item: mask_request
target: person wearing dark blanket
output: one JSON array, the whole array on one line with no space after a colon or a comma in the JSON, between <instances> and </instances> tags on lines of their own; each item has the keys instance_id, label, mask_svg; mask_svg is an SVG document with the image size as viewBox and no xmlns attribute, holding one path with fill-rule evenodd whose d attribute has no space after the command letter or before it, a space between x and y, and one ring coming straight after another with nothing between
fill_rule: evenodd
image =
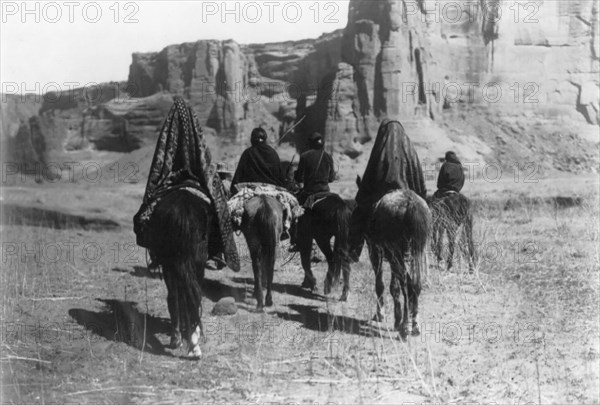
<instances>
[{"instance_id":1,"label":"person wearing dark blanket","mask_svg":"<svg viewBox=\"0 0 600 405\"><path fill-rule=\"evenodd\" d=\"M255 128L251 134L251 147L245 150L241 156L235 173L231 183L231 195L235 195L239 191L236 186L238 183L255 182L271 184L281 187L285 187L285 183L281 171L281 166L280 159L276 151L272 147L267 144L267 134L265 130L261 128Z\"/></svg>"},{"instance_id":2,"label":"person wearing dark blanket","mask_svg":"<svg viewBox=\"0 0 600 405\"><path fill-rule=\"evenodd\" d=\"M317 193L330 191L329 184L334 181L335 177L334 163L333 159L329 153L325 152L323 138L319 132L314 132L309 139L309 145L310 149L301 155L297 171L295 173L294 180L299 183L303 183L303 187L298 195L298 201L302 206L310 196ZM297 251L296 242L296 228L294 226L290 233L290 252Z\"/></svg>"},{"instance_id":3,"label":"person wearing dark blanket","mask_svg":"<svg viewBox=\"0 0 600 405\"><path fill-rule=\"evenodd\" d=\"M352 215L350 233L350 259L355 262L358 260L364 244L367 221L372 212L374 204L389 191L408 188L425 200L427 193L423 174L419 158L409 138L400 122L386 119L380 125L372 151L355 199L357 206Z\"/></svg>"},{"instance_id":4,"label":"person wearing dark blanket","mask_svg":"<svg viewBox=\"0 0 600 405\"><path fill-rule=\"evenodd\" d=\"M329 184L335 180L335 174L333 160L330 154L324 151L324 145L322 135L316 131L309 139L309 145L310 149L302 154L300 158L298 168L294 176L295 181L303 184L298 199L300 204L303 204L309 196L319 192L330 192Z\"/></svg>"},{"instance_id":5,"label":"person wearing dark blanket","mask_svg":"<svg viewBox=\"0 0 600 405\"><path fill-rule=\"evenodd\" d=\"M434 194L435 199L444 197L446 193L453 191L459 193L464 186L465 178L462 164L461 163L454 152L448 151L445 155L445 161L440 170L437 181L437 190Z\"/></svg>"},{"instance_id":6,"label":"person wearing dark blanket","mask_svg":"<svg viewBox=\"0 0 600 405\"><path fill-rule=\"evenodd\" d=\"M216 171L216 166L212 161L210 150L206 144L205 137L195 112L177 95L161 129L153 158L141 207L133 219L137 244L143 247L148 247L149 239L153 236L147 234L146 229L154 207L163 196L178 188L196 189L209 197L215 210L216 220L209 236L209 255L218 267L228 266L235 271L240 271L240 263L232 228L225 189ZM224 253L225 262L222 257Z\"/></svg>"}]
</instances>

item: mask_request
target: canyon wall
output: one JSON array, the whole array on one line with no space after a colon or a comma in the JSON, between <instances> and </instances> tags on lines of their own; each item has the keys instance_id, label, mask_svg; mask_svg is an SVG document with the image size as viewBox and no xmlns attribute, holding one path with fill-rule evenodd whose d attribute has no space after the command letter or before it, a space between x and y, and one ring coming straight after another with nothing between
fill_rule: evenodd
<instances>
[{"instance_id":1,"label":"canyon wall","mask_svg":"<svg viewBox=\"0 0 600 405\"><path fill-rule=\"evenodd\" d=\"M599 80L598 1L561 1L509 2L497 0L469 0L461 3L423 0L350 0L347 28L312 39L276 43L241 45L233 41L204 40L169 46L158 52L133 54L127 82L104 84L95 89L77 89L68 94L49 94L35 100L3 96L1 139L10 145L3 149L12 153L42 136L46 151L69 151L85 149L128 152L153 143L175 93L182 96L196 109L202 125L212 128L232 145L247 145L251 129L259 125L266 129L273 143L296 122L303 120L287 139L303 150L306 136L315 131L323 132L330 149L354 157L362 153L364 144L375 136L379 121L386 117L400 119L403 123L424 122L448 123L453 111L469 105L506 117L521 115L564 120L566 128L572 122L599 125ZM30 129L32 117L36 117L35 130ZM22 142L27 132L31 140Z\"/></svg>"}]
</instances>

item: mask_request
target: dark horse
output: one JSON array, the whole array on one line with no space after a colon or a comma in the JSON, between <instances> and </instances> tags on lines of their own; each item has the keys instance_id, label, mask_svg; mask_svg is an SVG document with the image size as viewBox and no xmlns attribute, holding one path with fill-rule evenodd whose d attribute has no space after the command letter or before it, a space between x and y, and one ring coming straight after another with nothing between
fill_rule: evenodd
<instances>
[{"instance_id":1,"label":"dark horse","mask_svg":"<svg viewBox=\"0 0 600 405\"><path fill-rule=\"evenodd\" d=\"M181 334L184 331L188 346L188 357L199 357L201 353L199 342L202 334L201 313L201 287L204 276L204 268L208 255L208 234L213 225L213 209L209 202L184 189L177 189L163 196L155 208L148 225L149 249L157 264L161 266L168 293L167 300L171 321L171 348L175 349L182 345Z\"/></svg>"},{"instance_id":2,"label":"dark horse","mask_svg":"<svg viewBox=\"0 0 600 405\"><path fill-rule=\"evenodd\" d=\"M255 284L254 294L257 301L257 310L261 311L264 305L269 306L273 306L272 293L272 287L276 257L276 251L283 229L283 207L274 197L261 195L250 198L245 204L244 211L242 218L241 229L245 237L250 252ZM264 304L263 303L263 287L268 288Z\"/></svg>"},{"instance_id":3,"label":"dark horse","mask_svg":"<svg viewBox=\"0 0 600 405\"><path fill-rule=\"evenodd\" d=\"M405 340L412 326L412 336L420 333L417 322L418 308L418 300L421 290L421 273L424 269L425 263L425 250L428 239L431 220L431 215L425 201L411 190L403 189L389 192L382 197L374 206L365 234L371 262L375 273L376 281L377 306L374 320L383 321L382 309L384 288L382 266L384 258L389 262L392 274L390 289L394 302L395 327L400 333L401 338ZM400 291L404 298L404 308L400 302ZM412 324L410 326L408 316L410 310Z\"/></svg>"},{"instance_id":4,"label":"dark horse","mask_svg":"<svg viewBox=\"0 0 600 405\"><path fill-rule=\"evenodd\" d=\"M349 245L349 234L350 220L355 203L353 200L344 200L336 194L332 193L313 204L312 208L306 209L304 214L298 219L297 244L301 258L301 263L305 273L305 277L301 287L316 290L316 280L311 269L312 240L314 239L326 258L328 265L328 269L324 284L324 293L329 294L333 285L339 283L340 275L343 269L343 290L339 301L346 301L349 290L350 264L348 255ZM335 238L332 250L331 237Z\"/></svg>"},{"instance_id":5,"label":"dark horse","mask_svg":"<svg viewBox=\"0 0 600 405\"><path fill-rule=\"evenodd\" d=\"M439 265L442 260L442 250L444 233L446 233L448 238L448 257L446 263L448 271L453 267L453 257L459 228L462 226L463 234L468 245L469 261L469 273L473 273L475 261L475 252L473 238L473 221L470 202L467 197L459 193L449 193L440 198L430 198L428 202L432 212L433 222L433 234L432 240L433 248Z\"/></svg>"}]
</instances>

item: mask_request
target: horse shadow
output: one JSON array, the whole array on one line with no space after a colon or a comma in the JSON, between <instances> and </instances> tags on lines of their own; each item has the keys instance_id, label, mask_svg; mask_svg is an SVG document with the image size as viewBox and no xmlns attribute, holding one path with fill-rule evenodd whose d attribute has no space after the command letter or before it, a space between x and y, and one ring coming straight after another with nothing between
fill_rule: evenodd
<instances>
[{"instance_id":1,"label":"horse shadow","mask_svg":"<svg viewBox=\"0 0 600 405\"><path fill-rule=\"evenodd\" d=\"M162 278L161 273L159 272L152 272L145 266L133 266L133 271L124 268L116 267L112 269L112 271L122 273L129 273L129 275L136 277L153 279L158 278Z\"/></svg>"},{"instance_id":2,"label":"horse shadow","mask_svg":"<svg viewBox=\"0 0 600 405\"><path fill-rule=\"evenodd\" d=\"M272 290L278 293L283 294L290 295L302 298L311 299L321 301L326 301L326 297L312 292L298 285L282 284L274 282L272 286ZM252 287L254 284L254 279L249 277L233 277L231 280L234 282L239 283L250 284Z\"/></svg>"},{"instance_id":3,"label":"horse shadow","mask_svg":"<svg viewBox=\"0 0 600 405\"><path fill-rule=\"evenodd\" d=\"M371 337L384 337L384 331L376 327L368 321L356 319L356 318L319 311L322 307L298 304L289 304L288 308L297 313L293 314L288 312L273 312L276 316L287 321L299 322L307 329L320 332L331 331L343 332L349 334Z\"/></svg>"},{"instance_id":4,"label":"horse shadow","mask_svg":"<svg viewBox=\"0 0 600 405\"><path fill-rule=\"evenodd\" d=\"M96 312L79 308L73 308L68 311L69 316L91 333L111 341L124 343L138 350L142 350L152 354L161 355L170 355L156 336L158 334L170 334L170 324L169 320L142 313L138 310L135 302L110 299L96 299L106 305L105 311Z\"/></svg>"},{"instance_id":5,"label":"horse shadow","mask_svg":"<svg viewBox=\"0 0 600 405\"><path fill-rule=\"evenodd\" d=\"M237 303L245 301L247 292L247 289L243 287L239 287L228 285L223 283L219 280L204 278L202 284L202 288L203 296L207 298L213 302L217 302L224 297L233 297Z\"/></svg>"}]
</instances>

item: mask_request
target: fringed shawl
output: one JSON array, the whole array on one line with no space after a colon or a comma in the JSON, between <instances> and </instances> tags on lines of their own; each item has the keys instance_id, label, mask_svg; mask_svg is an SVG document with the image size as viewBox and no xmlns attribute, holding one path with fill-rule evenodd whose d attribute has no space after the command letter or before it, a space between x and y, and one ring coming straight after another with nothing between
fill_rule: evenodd
<instances>
[{"instance_id":1,"label":"fringed shawl","mask_svg":"<svg viewBox=\"0 0 600 405\"><path fill-rule=\"evenodd\" d=\"M225 190L216 170L216 165L212 163L210 151L206 145L204 137L196 115L181 97L175 97L173 105L161 129L154 155L143 201L143 205L150 206L152 202L173 188L175 177L177 183L193 181L198 184L199 188L207 192L213 203L217 214L219 228L224 249L225 259L229 267L238 272L240 268L239 259L231 227L230 218Z\"/></svg>"},{"instance_id":2,"label":"fringed shawl","mask_svg":"<svg viewBox=\"0 0 600 405\"><path fill-rule=\"evenodd\" d=\"M389 191L399 189L410 189L424 199L426 198L426 188L422 170L418 156L401 123L397 121L385 120L380 125L376 139L356 197L356 201L359 207L369 207Z\"/></svg>"}]
</instances>

